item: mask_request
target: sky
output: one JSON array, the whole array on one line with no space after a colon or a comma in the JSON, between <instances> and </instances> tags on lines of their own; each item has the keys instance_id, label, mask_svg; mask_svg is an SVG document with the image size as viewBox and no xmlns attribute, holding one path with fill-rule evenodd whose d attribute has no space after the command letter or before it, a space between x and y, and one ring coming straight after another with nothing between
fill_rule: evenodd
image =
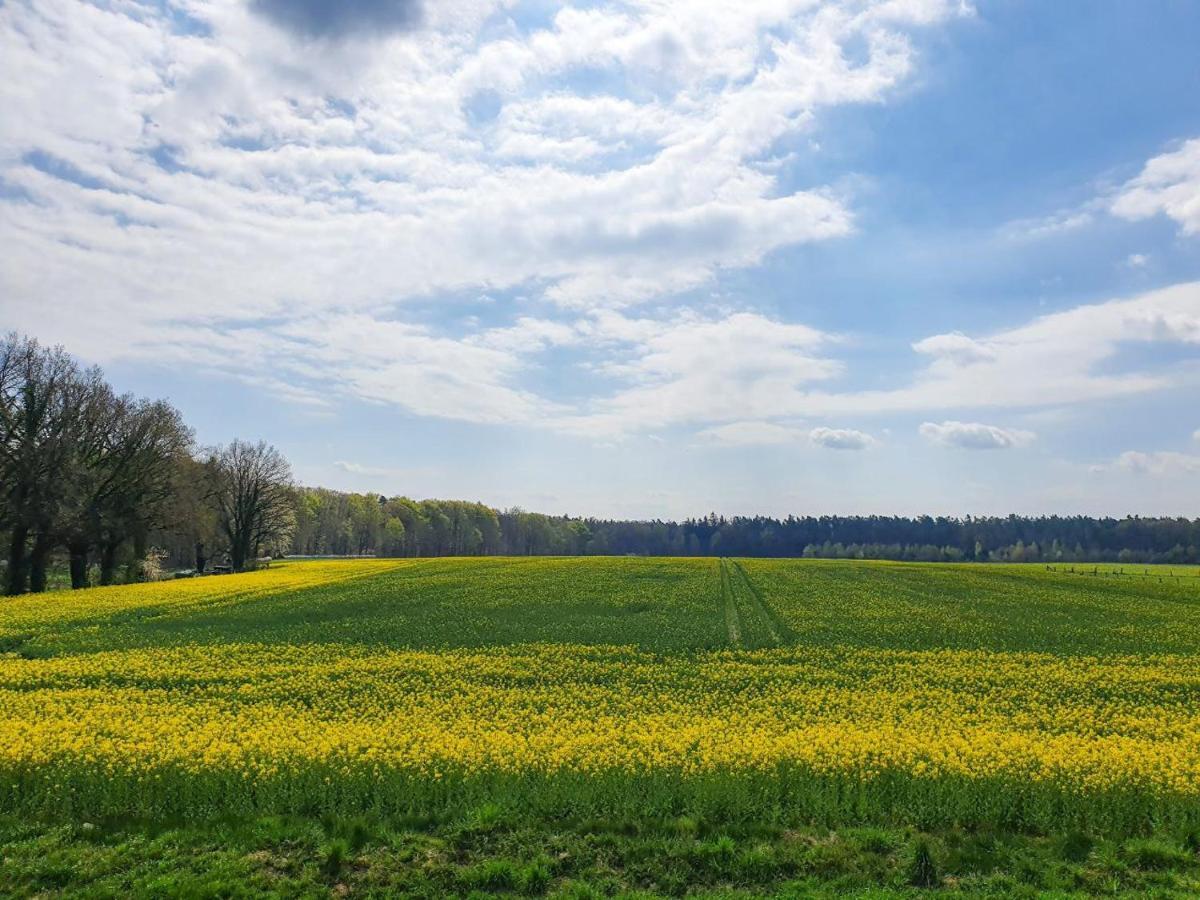
<instances>
[{"instance_id":1,"label":"sky","mask_svg":"<svg viewBox=\"0 0 1200 900\"><path fill-rule=\"evenodd\" d=\"M107 0L0 0L0 329L23 331L101 366L117 389L173 401L205 445L262 437L284 451L301 483L586 515L665 519L707 514L987 514L1200 515L1200 10L1193 0L975 0L638 0L561 4L540 0Z\"/></svg>"}]
</instances>

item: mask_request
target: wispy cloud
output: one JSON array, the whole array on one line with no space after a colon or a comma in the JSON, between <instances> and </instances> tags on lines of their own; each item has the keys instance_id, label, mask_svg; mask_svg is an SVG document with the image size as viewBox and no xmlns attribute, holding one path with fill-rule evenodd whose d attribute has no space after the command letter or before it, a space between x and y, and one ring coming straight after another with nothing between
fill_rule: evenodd
<instances>
[{"instance_id":1,"label":"wispy cloud","mask_svg":"<svg viewBox=\"0 0 1200 900\"><path fill-rule=\"evenodd\" d=\"M1200 138L1194 138L1183 143L1178 149L1164 153L1149 160L1140 174L1123 185L1112 200L1110 206L1112 213L1123 218L1136 220L1162 214L1174 220L1186 236L1200 234Z\"/></svg>"},{"instance_id":2,"label":"wispy cloud","mask_svg":"<svg viewBox=\"0 0 1200 900\"><path fill-rule=\"evenodd\" d=\"M1102 213L1103 205L1100 201L1092 200L1079 207L1059 210L1044 216L1019 219L1005 223L1001 229L1001 235L1011 240L1028 241L1045 239L1073 233L1092 225L1096 220L1098 213Z\"/></svg>"},{"instance_id":3,"label":"wispy cloud","mask_svg":"<svg viewBox=\"0 0 1200 900\"><path fill-rule=\"evenodd\" d=\"M1092 467L1092 471L1098 473L1120 471L1146 476L1161 477L1200 473L1200 456L1172 451L1127 451L1122 453L1111 463Z\"/></svg>"},{"instance_id":4,"label":"wispy cloud","mask_svg":"<svg viewBox=\"0 0 1200 900\"><path fill-rule=\"evenodd\" d=\"M834 394L812 393L786 410L791 415L808 415L935 410L1000 408L1033 409L1122 397L1170 387L1179 381L1168 369L1134 368L1115 373L1104 369L1124 346L1155 344L1200 347L1200 283L1187 283L1129 298L1083 305L1035 318L1022 326L972 338L961 335L941 335L916 343L916 350L934 358L909 384L893 389Z\"/></svg>"},{"instance_id":5,"label":"wispy cloud","mask_svg":"<svg viewBox=\"0 0 1200 900\"><path fill-rule=\"evenodd\" d=\"M1115 188L1109 187L1077 206L1057 210L1047 215L1011 221L1002 226L1000 234L1014 240L1038 240L1070 234L1088 227L1110 215L1133 221L1164 215L1176 222L1184 235L1200 235L1200 137L1181 142L1177 149L1165 152L1146 161L1140 173ZM1143 254L1134 253L1128 257L1129 266L1143 266L1148 258Z\"/></svg>"},{"instance_id":6,"label":"wispy cloud","mask_svg":"<svg viewBox=\"0 0 1200 900\"><path fill-rule=\"evenodd\" d=\"M703 441L729 447L784 445L794 445L800 443L808 435L805 430L793 426L761 421L740 421L704 429L698 433L698 437Z\"/></svg>"},{"instance_id":7,"label":"wispy cloud","mask_svg":"<svg viewBox=\"0 0 1200 900\"><path fill-rule=\"evenodd\" d=\"M347 474L386 478L409 477L419 474L427 474L434 470L430 467L396 467L367 465L345 460L335 460L331 465L336 469Z\"/></svg>"},{"instance_id":8,"label":"wispy cloud","mask_svg":"<svg viewBox=\"0 0 1200 900\"><path fill-rule=\"evenodd\" d=\"M929 362L905 383L886 390L835 390L822 387L852 370L849 362L838 357L842 341L836 336L747 314L714 321L655 324L642 320L637 329L624 319L634 354L630 362L610 367L609 372L634 383L594 402L591 414L564 422L569 427L610 433L651 427L656 423L708 423L869 416L910 412L999 409L1035 410L1119 398L1176 386L1180 380L1170 367L1136 367L1115 373L1107 366L1123 348L1133 344L1200 347L1200 283L1189 283L1124 299L1084 305L1040 317L1012 329L976 336L956 332L934 335L916 342L912 348Z\"/></svg>"},{"instance_id":9,"label":"wispy cloud","mask_svg":"<svg viewBox=\"0 0 1200 900\"><path fill-rule=\"evenodd\" d=\"M627 384L615 393L592 400L587 411L551 422L554 427L585 434L612 434L675 425L761 421L786 416L779 399L793 396L806 384L831 378L841 371L841 364L825 355L825 349L837 338L804 325L783 323L754 313L737 313L720 319L686 318L682 321L632 320L611 316L597 322L592 330L593 339L625 339L613 350L619 357L600 367L604 374Z\"/></svg>"}]
</instances>

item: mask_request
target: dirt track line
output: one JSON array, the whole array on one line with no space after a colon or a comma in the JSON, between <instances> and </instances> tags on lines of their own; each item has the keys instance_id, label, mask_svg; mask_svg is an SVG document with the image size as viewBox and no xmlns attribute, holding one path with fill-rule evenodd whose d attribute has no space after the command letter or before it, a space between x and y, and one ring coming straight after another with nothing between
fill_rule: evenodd
<instances>
[{"instance_id":1,"label":"dirt track line","mask_svg":"<svg viewBox=\"0 0 1200 900\"><path fill-rule=\"evenodd\" d=\"M772 608L768 605L739 562L734 562L733 566L750 595L756 611L766 624L769 633L776 646L782 646L785 642L785 638L791 639L790 630L779 618Z\"/></svg>"},{"instance_id":2,"label":"dirt track line","mask_svg":"<svg viewBox=\"0 0 1200 900\"><path fill-rule=\"evenodd\" d=\"M726 625L730 642L735 649L740 649L742 645L739 618L733 595L733 591L726 560L722 557L719 562L721 586Z\"/></svg>"}]
</instances>

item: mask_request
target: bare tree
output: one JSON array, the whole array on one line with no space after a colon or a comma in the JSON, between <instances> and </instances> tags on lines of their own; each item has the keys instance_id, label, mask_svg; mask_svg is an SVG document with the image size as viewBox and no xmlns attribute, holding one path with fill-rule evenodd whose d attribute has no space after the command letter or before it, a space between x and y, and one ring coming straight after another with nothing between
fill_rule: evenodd
<instances>
[{"instance_id":1,"label":"bare tree","mask_svg":"<svg viewBox=\"0 0 1200 900\"><path fill-rule=\"evenodd\" d=\"M294 524L292 472L287 460L273 447L261 441L256 444L236 440L213 455L212 468L215 481L213 494L217 511L219 527L229 543L232 568L236 571L244 570L248 561L258 557L264 547L273 547L287 539Z\"/></svg>"},{"instance_id":2,"label":"bare tree","mask_svg":"<svg viewBox=\"0 0 1200 900\"><path fill-rule=\"evenodd\" d=\"M69 551L72 587L86 587L88 554L93 549L100 550L100 583L112 584L119 551L130 539L135 543L134 558L138 563L145 555L145 536L163 521L175 483L175 474L182 458L188 453L192 439L178 412L167 403L115 396L97 375L94 382L84 386L77 409L78 422L72 457L64 473L70 502L65 504L61 536Z\"/></svg>"},{"instance_id":3,"label":"bare tree","mask_svg":"<svg viewBox=\"0 0 1200 900\"><path fill-rule=\"evenodd\" d=\"M152 530L165 524L180 462L189 454L193 441L191 431L184 424L178 411L164 401L136 400L121 398L119 413L114 417L111 443L117 487L110 496L101 544L100 575L102 584L111 584L117 551L127 541L133 541L135 563L140 566L146 555L147 537Z\"/></svg>"},{"instance_id":4,"label":"bare tree","mask_svg":"<svg viewBox=\"0 0 1200 900\"><path fill-rule=\"evenodd\" d=\"M43 348L33 339L11 334L0 340L0 524L9 534L6 592L10 594L44 590L50 553L61 544L69 550L73 587L85 586L89 551L99 548L102 583L111 583L119 549L131 538L136 545L159 521L171 490L174 467L191 446L191 436L176 410L165 403L116 396L96 368L82 371L61 348ZM138 546L135 556L144 556L144 548Z\"/></svg>"},{"instance_id":5,"label":"bare tree","mask_svg":"<svg viewBox=\"0 0 1200 900\"><path fill-rule=\"evenodd\" d=\"M90 370L72 386L73 434L60 476L61 501L54 527L57 538L68 548L72 588L86 587L88 554L102 528L105 501L115 486L108 455L110 422L116 400L97 370Z\"/></svg>"},{"instance_id":6,"label":"bare tree","mask_svg":"<svg viewBox=\"0 0 1200 900\"><path fill-rule=\"evenodd\" d=\"M205 572L212 549L220 543L220 533L214 495L215 482L215 457L198 458L189 454L178 458L171 477L173 483L162 512L160 525L151 531L149 538L153 545L168 551L173 559L191 562L192 569L201 574Z\"/></svg>"},{"instance_id":7,"label":"bare tree","mask_svg":"<svg viewBox=\"0 0 1200 900\"><path fill-rule=\"evenodd\" d=\"M45 588L46 563L54 541L52 529L64 483L62 477L71 446L75 419L72 406L80 380L77 366L61 348L44 348L34 340L12 334L0 341L0 513L9 532L8 570L5 588L8 594L22 594L28 585L37 591Z\"/></svg>"}]
</instances>

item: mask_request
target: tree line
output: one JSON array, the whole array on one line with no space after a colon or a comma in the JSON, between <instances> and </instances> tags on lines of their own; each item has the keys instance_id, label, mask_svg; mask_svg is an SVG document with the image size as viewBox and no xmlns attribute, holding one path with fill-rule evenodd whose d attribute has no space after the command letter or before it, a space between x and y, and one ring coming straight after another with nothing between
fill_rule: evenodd
<instances>
[{"instance_id":1,"label":"tree line","mask_svg":"<svg viewBox=\"0 0 1200 900\"><path fill-rule=\"evenodd\" d=\"M190 559L205 568L208 546L220 545L231 569L238 570L267 549L282 549L292 532L293 488L289 463L269 445L235 441L225 447L199 448L179 412L166 402L116 394L97 368L82 368L62 348L42 346L34 339L11 333L0 340L0 535L5 536L4 589L7 594L45 591L52 562L65 557L72 587L86 587L94 578L101 584L146 578L160 557L149 550L160 545L187 543Z\"/></svg>"},{"instance_id":2,"label":"tree line","mask_svg":"<svg viewBox=\"0 0 1200 900\"><path fill-rule=\"evenodd\" d=\"M318 488L300 488L297 492L296 527L289 552L301 555L439 556L450 555L625 555L790 557L938 561L1200 563L1200 519L1127 517L1119 519L1081 516L1007 517L790 516L784 518L708 516L681 521L636 521L544 515L519 509L497 510L478 503L432 500L419 501L370 493L347 493Z\"/></svg>"},{"instance_id":3,"label":"tree line","mask_svg":"<svg viewBox=\"0 0 1200 900\"><path fill-rule=\"evenodd\" d=\"M546 515L517 509L498 510L477 502L415 499L296 486L287 460L270 445L237 440L220 447L200 447L178 411L166 402L115 393L98 368L83 368L63 350L14 333L0 339L0 538L4 541L3 582L7 594L46 590L54 567L66 570L72 588L157 577L163 568L240 571L272 555L450 556L455 555L628 555L808 557L949 561L1200 563L1200 519L1173 518L792 516L786 518L709 516L681 521L633 521Z\"/></svg>"}]
</instances>

